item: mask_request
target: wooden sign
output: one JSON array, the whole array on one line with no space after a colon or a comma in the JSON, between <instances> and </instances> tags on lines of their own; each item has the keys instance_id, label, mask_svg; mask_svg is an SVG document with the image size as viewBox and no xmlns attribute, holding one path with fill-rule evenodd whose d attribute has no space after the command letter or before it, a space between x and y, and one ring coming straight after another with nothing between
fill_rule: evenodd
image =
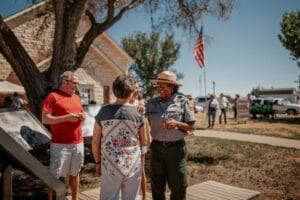
<instances>
[{"instance_id":1,"label":"wooden sign","mask_svg":"<svg viewBox=\"0 0 300 200\"><path fill-rule=\"evenodd\" d=\"M245 99L242 98L237 101L237 116L236 121L239 123L246 123L248 120L250 116L249 105L249 103L248 99L245 98Z\"/></svg>"},{"instance_id":2,"label":"wooden sign","mask_svg":"<svg viewBox=\"0 0 300 200\"><path fill-rule=\"evenodd\" d=\"M50 172L48 168L38 161L29 151L36 150L49 144L50 140L50 134L47 130L32 113L24 109L16 109L9 108L5 109L0 109L0 148L1 152L0 157L0 162L3 166L4 170L1 171L2 177L2 194L2 199L13 199L12 181L13 168L11 167L17 165L22 167L21 169L26 171L43 181L46 185L54 190L56 195L56 200L61 200L65 199L65 185Z\"/></svg>"},{"instance_id":3,"label":"wooden sign","mask_svg":"<svg viewBox=\"0 0 300 200\"><path fill-rule=\"evenodd\" d=\"M48 131L33 114L25 109L13 109L7 108L9 109L0 109L0 127L12 138L18 143L27 151L33 150L46 145L50 143L51 134Z\"/></svg>"}]
</instances>

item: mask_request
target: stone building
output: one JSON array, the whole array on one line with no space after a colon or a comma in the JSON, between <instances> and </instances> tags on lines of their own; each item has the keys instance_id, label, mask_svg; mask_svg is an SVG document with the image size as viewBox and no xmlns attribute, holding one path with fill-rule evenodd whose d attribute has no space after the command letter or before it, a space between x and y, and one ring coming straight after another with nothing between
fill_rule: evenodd
<instances>
[{"instance_id":1,"label":"stone building","mask_svg":"<svg viewBox=\"0 0 300 200\"><path fill-rule=\"evenodd\" d=\"M98 104L108 103L115 99L111 91L112 82L120 74L128 73L128 65L133 62L129 55L113 41L107 33L103 33L95 39L88 52L83 62L82 67L76 71L80 81L79 92L86 98L88 102L95 102ZM42 2L6 18L5 21L13 31L38 67L41 72L49 67L51 61L53 34L54 36L54 23L53 16L45 11L46 7L46 3ZM20 84L20 82L9 64L0 53L0 81L7 81L16 84ZM83 35L88 29L90 23L87 17L83 16L77 32L78 41L80 41Z\"/></svg>"},{"instance_id":2,"label":"stone building","mask_svg":"<svg viewBox=\"0 0 300 200\"><path fill-rule=\"evenodd\" d=\"M260 92L259 97L264 98L282 98L289 101L293 103L300 103L300 91L298 91L294 88L273 88L269 89L261 89Z\"/></svg>"}]
</instances>

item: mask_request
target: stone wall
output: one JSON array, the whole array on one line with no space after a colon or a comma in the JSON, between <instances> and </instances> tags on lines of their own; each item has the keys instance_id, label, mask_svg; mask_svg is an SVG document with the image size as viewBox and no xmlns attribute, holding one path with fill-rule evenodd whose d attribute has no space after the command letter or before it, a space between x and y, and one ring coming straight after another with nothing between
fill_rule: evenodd
<instances>
[{"instance_id":1,"label":"stone wall","mask_svg":"<svg viewBox=\"0 0 300 200\"><path fill-rule=\"evenodd\" d=\"M52 51L51 49L54 31L54 24L53 17L47 17L44 15L31 20L19 25L13 28L13 31L34 62L38 63L51 55ZM12 69L9 64L0 53L0 80L6 80L11 73Z\"/></svg>"}]
</instances>

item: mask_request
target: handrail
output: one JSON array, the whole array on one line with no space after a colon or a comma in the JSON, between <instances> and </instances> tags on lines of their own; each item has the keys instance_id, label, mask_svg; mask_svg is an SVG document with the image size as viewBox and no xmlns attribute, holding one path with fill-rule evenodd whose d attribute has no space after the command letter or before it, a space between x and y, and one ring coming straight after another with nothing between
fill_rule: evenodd
<instances>
[{"instance_id":1,"label":"handrail","mask_svg":"<svg viewBox=\"0 0 300 200\"><path fill-rule=\"evenodd\" d=\"M65 198L65 185L51 173L48 169L48 168L41 164L38 160L22 147L11 137L0 127L0 146L6 151L27 170L45 183L45 184L56 192L56 199L59 200L64 200Z\"/></svg>"}]
</instances>

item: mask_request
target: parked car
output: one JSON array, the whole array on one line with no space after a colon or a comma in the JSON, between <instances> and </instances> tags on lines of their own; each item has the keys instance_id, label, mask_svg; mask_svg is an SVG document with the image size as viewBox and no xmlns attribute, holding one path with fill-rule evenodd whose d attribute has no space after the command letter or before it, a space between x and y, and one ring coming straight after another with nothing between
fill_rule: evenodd
<instances>
[{"instance_id":1,"label":"parked car","mask_svg":"<svg viewBox=\"0 0 300 200\"><path fill-rule=\"evenodd\" d=\"M198 96L194 98L195 104L196 102L196 109L198 112L202 112L203 113L205 108L205 104L209 99L211 97L207 96Z\"/></svg>"},{"instance_id":2,"label":"parked car","mask_svg":"<svg viewBox=\"0 0 300 200\"><path fill-rule=\"evenodd\" d=\"M300 104L296 104L292 103L289 101L283 99L279 99L278 101L277 99L272 108L276 114L281 114L296 115L300 113Z\"/></svg>"},{"instance_id":3,"label":"parked car","mask_svg":"<svg viewBox=\"0 0 300 200\"><path fill-rule=\"evenodd\" d=\"M208 96L197 96L199 97L195 97L194 99L197 106L201 106L203 108L206 101L209 100L210 97Z\"/></svg>"},{"instance_id":4,"label":"parked car","mask_svg":"<svg viewBox=\"0 0 300 200\"><path fill-rule=\"evenodd\" d=\"M204 108L201 106L200 105L196 105L196 111L199 112L204 112Z\"/></svg>"}]
</instances>

